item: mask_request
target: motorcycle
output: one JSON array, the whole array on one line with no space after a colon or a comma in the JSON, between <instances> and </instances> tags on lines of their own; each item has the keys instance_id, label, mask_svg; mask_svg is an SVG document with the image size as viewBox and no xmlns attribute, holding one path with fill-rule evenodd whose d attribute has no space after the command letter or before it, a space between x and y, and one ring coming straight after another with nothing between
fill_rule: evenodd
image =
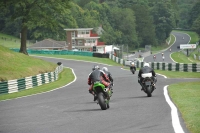
<instances>
[{"instance_id":1,"label":"motorcycle","mask_svg":"<svg viewBox=\"0 0 200 133\"><path fill-rule=\"evenodd\" d=\"M93 86L93 90L95 94L95 95L97 98L97 104L99 104L102 110L105 110L111 107L109 105L110 98L112 95L112 93L111 88L105 88L105 87L102 83L98 82L95 82Z\"/></svg>"},{"instance_id":2,"label":"motorcycle","mask_svg":"<svg viewBox=\"0 0 200 133\"><path fill-rule=\"evenodd\" d=\"M136 63L132 62L130 64L130 71L133 73L131 74L135 74L136 69L135 64Z\"/></svg>"},{"instance_id":3,"label":"motorcycle","mask_svg":"<svg viewBox=\"0 0 200 133\"><path fill-rule=\"evenodd\" d=\"M147 95L149 97L153 96L152 95L153 90L154 92L154 83L152 79L152 73L144 73L146 74L142 74L143 79L144 78L142 82L143 87L144 91Z\"/></svg>"}]
</instances>

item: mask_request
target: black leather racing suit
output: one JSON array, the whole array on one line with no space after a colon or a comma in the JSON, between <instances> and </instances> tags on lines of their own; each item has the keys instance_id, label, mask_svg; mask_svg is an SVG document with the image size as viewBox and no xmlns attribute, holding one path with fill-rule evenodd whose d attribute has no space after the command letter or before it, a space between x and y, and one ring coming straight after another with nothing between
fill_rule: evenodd
<instances>
[{"instance_id":1,"label":"black leather racing suit","mask_svg":"<svg viewBox=\"0 0 200 133\"><path fill-rule=\"evenodd\" d=\"M105 72L111 82L113 82L113 80L112 76L110 72Z\"/></svg>"},{"instance_id":2,"label":"black leather racing suit","mask_svg":"<svg viewBox=\"0 0 200 133\"><path fill-rule=\"evenodd\" d=\"M95 70L89 74L88 81L88 85L91 85L95 82L99 81L107 87L108 85L109 87L110 82L109 84L109 79L107 75L101 70Z\"/></svg>"},{"instance_id":3,"label":"black leather racing suit","mask_svg":"<svg viewBox=\"0 0 200 133\"><path fill-rule=\"evenodd\" d=\"M144 67L139 70L138 77L138 84L139 82L142 87L142 83L143 79L141 75L145 73L152 73L152 77L153 75L152 79L155 84L157 81L155 71L151 68L146 66Z\"/></svg>"}]
</instances>

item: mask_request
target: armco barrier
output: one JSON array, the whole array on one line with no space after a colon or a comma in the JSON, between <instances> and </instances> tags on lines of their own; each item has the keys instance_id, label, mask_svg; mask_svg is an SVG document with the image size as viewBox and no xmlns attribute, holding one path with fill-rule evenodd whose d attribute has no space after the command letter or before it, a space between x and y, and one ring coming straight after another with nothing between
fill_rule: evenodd
<instances>
[{"instance_id":1,"label":"armco barrier","mask_svg":"<svg viewBox=\"0 0 200 133\"><path fill-rule=\"evenodd\" d=\"M190 62L190 64L178 63L173 63L157 62L149 62L150 65L153 69L158 70L174 71L190 72L200 72L200 64L194 64L196 63L191 64ZM119 57L114 57L116 56L110 54L109 58L114 61L125 66L130 66L130 62L132 61L128 61L121 59L117 58ZM135 65L136 65L137 68L139 68L143 67L144 63L145 62L141 62L137 61Z\"/></svg>"},{"instance_id":2,"label":"armco barrier","mask_svg":"<svg viewBox=\"0 0 200 133\"><path fill-rule=\"evenodd\" d=\"M45 73L43 74L39 74L35 76L26 77L21 79L9 80L10 81L0 82L0 94L8 93L12 93L17 92L21 90L29 89L34 87L39 86L43 84L49 83L54 81L58 79L58 74L63 70L63 66L62 64L60 65L56 68L54 72Z\"/></svg>"}]
</instances>

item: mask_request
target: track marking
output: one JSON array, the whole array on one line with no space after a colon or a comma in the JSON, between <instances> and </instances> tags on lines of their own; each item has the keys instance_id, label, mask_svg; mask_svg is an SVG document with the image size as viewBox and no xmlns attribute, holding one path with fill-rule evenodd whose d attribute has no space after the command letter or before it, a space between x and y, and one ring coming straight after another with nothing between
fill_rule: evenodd
<instances>
[{"instance_id":1,"label":"track marking","mask_svg":"<svg viewBox=\"0 0 200 133\"><path fill-rule=\"evenodd\" d=\"M176 107L170 99L168 93L167 89L168 85L167 85L165 86L164 87L164 94L166 101L169 105L171 107L171 111L172 125L174 129L175 133L184 133L184 132L180 124L180 123L178 115L177 108Z\"/></svg>"}]
</instances>

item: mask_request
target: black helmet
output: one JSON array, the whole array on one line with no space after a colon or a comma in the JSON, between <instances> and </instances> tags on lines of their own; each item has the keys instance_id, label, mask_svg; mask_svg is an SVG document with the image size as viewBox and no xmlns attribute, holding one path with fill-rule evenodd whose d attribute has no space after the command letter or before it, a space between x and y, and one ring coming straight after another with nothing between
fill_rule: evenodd
<instances>
[{"instance_id":1,"label":"black helmet","mask_svg":"<svg viewBox=\"0 0 200 133\"><path fill-rule=\"evenodd\" d=\"M94 65L93 70L92 68L93 72L95 70L97 70L101 68L97 65Z\"/></svg>"}]
</instances>

